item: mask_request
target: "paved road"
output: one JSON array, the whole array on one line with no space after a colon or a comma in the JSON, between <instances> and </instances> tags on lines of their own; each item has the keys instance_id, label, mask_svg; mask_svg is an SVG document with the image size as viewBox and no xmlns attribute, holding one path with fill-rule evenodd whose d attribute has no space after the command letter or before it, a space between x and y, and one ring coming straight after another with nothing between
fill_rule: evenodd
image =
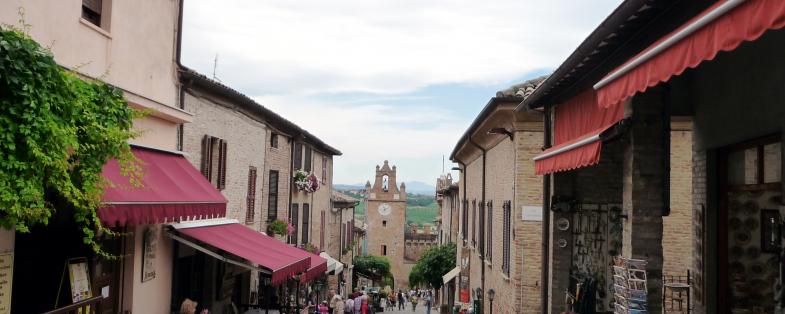
<instances>
[{"instance_id":1,"label":"paved road","mask_svg":"<svg viewBox=\"0 0 785 314\"><path fill-rule=\"evenodd\" d=\"M417 304L416 311L412 311L411 303L407 303L407 305L405 309L401 311L397 310L397 305L395 311L391 311L377 312L377 314L413 314L411 313L421 314L426 313L424 303ZM432 314L437 314L438 312L437 310L432 308L431 311Z\"/></svg>"}]
</instances>

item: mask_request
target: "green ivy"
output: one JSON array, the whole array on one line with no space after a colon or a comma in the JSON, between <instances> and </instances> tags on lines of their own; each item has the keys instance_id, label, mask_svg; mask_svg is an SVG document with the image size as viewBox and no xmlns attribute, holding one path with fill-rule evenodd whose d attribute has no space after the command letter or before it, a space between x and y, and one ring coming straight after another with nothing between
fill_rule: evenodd
<instances>
[{"instance_id":1,"label":"green ivy","mask_svg":"<svg viewBox=\"0 0 785 314\"><path fill-rule=\"evenodd\" d=\"M445 245L435 246L427 249L416 263L409 275L409 283L412 287L420 285L429 285L436 289L440 289L443 283L442 276L454 268L456 264L456 255L457 247L453 242Z\"/></svg>"},{"instance_id":2,"label":"green ivy","mask_svg":"<svg viewBox=\"0 0 785 314\"><path fill-rule=\"evenodd\" d=\"M102 227L96 213L104 187L108 184L101 175L103 165L112 158L117 159L124 174L132 184L139 185L139 166L131 153L128 140L134 137L132 122L142 114L128 107L121 90L96 80L85 80L57 65L50 51L44 48L20 30L8 27L0 27L0 226L7 229L14 228L20 232L29 232L33 225L46 225L55 211L73 211L73 218L84 233L84 242L97 252L106 255L95 240L97 232L110 232Z\"/></svg>"}]
</instances>

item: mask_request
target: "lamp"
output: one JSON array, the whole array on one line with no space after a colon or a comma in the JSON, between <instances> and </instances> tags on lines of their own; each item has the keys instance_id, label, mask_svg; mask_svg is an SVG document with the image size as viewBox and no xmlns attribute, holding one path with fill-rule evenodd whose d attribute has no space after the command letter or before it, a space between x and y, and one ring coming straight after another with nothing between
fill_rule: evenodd
<instances>
[{"instance_id":1,"label":"lamp","mask_svg":"<svg viewBox=\"0 0 785 314\"><path fill-rule=\"evenodd\" d=\"M489 302L490 300L489 314L493 314L493 303L495 296L495 290L491 288L487 291L488 297Z\"/></svg>"},{"instance_id":2,"label":"lamp","mask_svg":"<svg viewBox=\"0 0 785 314\"><path fill-rule=\"evenodd\" d=\"M506 135L511 139L509 140L513 140L513 133L505 128L502 128L498 127L496 128L492 128L487 131L487 134L501 134Z\"/></svg>"},{"instance_id":3,"label":"lamp","mask_svg":"<svg viewBox=\"0 0 785 314\"><path fill-rule=\"evenodd\" d=\"M459 167L452 167L451 170L456 171L462 172L461 171L463 170Z\"/></svg>"}]
</instances>

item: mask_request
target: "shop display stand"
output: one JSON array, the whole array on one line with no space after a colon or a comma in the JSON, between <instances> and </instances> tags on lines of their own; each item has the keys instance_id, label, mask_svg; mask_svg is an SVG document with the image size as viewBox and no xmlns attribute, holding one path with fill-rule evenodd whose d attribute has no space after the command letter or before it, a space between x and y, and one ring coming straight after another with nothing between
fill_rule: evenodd
<instances>
[{"instance_id":1,"label":"shop display stand","mask_svg":"<svg viewBox=\"0 0 785 314\"><path fill-rule=\"evenodd\" d=\"M647 292L646 261L621 257L617 257L613 269L614 291L614 314L647 314Z\"/></svg>"}]
</instances>

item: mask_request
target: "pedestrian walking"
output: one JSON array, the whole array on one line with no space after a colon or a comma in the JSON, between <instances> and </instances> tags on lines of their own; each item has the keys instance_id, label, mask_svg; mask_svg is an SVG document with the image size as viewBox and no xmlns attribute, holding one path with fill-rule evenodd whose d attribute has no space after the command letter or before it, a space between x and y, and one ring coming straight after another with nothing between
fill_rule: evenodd
<instances>
[{"instance_id":1,"label":"pedestrian walking","mask_svg":"<svg viewBox=\"0 0 785 314\"><path fill-rule=\"evenodd\" d=\"M412 308L412 312L414 312L416 311L417 301L418 303L418 298L416 294L413 294L411 298Z\"/></svg>"},{"instance_id":2,"label":"pedestrian walking","mask_svg":"<svg viewBox=\"0 0 785 314\"><path fill-rule=\"evenodd\" d=\"M353 314L354 312L354 303L353 294L347 297L347 299L344 304L344 314Z\"/></svg>"},{"instance_id":3,"label":"pedestrian walking","mask_svg":"<svg viewBox=\"0 0 785 314\"><path fill-rule=\"evenodd\" d=\"M429 290L425 294L425 298L426 314L430 314L431 310L432 302L432 296Z\"/></svg>"},{"instance_id":4,"label":"pedestrian walking","mask_svg":"<svg viewBox=\"0 0 785 314\"><path fill-rule=\"evenodd\" d=\"M405 303L406 299L404 294L402 290L399 289L398 294L398 310L404 310L405 308Z\"/></svg>"},{"instance_id":5,"label":"pedestrian walking","mask_svg":"<svg viewBox=\"0 0 785 314\"><path fill-rule=\"evenodd\" d=\"M361 314L362 300L362 293L360 293L359 291L355 293L354 304L354 313L357 314Z\"/></svg>"}]
</instances>

